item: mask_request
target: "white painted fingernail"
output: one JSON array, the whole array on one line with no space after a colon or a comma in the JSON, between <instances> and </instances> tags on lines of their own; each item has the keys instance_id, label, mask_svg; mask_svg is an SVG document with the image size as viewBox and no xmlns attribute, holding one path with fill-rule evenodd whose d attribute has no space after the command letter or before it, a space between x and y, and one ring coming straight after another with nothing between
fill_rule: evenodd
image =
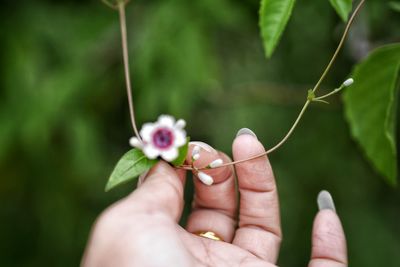
<instances>
[{"instance_id":1,"label":"white painted fingernail","mask_svg":"<svg viewBox=\"0 0 400 267\"><path fill-rule=\"evenodd\" d=\"M181 129L185 128L186 124L186 121L182 119L179 119L176 123L175 125L176 127Z\"/></svg>"},{"instance_id":2,"label":"white painted fingernail","mask_svg":"<svg viewBox=\"0 0 400 267\"><path fill-rule=\"evenodd\" d=\"M237 137L241 135L250 135L256 138L257 140L257 137L255 133L251 130L248 128L244 128L240 129L237 133L236 137Z\"/></svg>"},{"instance_id":3,"label":"white painted fingernail","mask_svg":"<svg viewBox=\"0 0 400 267\"><path fill-rule=\"evenodd\" d=\"M199 172L197 176L198 176L199 180L202 182L206 185L212 185L214 181L212 177L209 175L203 172Z\"/></svg>"},{"instance_id":4,"label":"white painted fingernail","mask_svg":"<svg viewBox=\"0 0 400 267\"><path fill-rule=\"evenodd\" d=\"M193 141L191 142L190 143L190 144L201 147L203 149L207 151L208 152L215 154L217 154L217 151L209 145L203 142L199 141Z\"/></svg>"},{"instance_id":5,"label":"white painted fingernail","mask_svg":"<svg viewBox=\"0 0 400 267\"><path fill-rule=\"evenodd\" d=\"M333 199L331 195L328 191L324 190L318 194L317 201L319 209L320 210L328 209L333 211L336 212L336 211Z\"/></svg>"}]
</instances>

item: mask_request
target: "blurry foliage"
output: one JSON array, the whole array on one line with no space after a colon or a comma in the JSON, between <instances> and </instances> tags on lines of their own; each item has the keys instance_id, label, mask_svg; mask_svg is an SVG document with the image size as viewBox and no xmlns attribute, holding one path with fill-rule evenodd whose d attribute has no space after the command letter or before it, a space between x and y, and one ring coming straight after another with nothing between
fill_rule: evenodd
<instances>
[{"instance_id":1,"label":"blurry foliage","mask_svg":"<svg viewBox=\"0 0 400 267\"><path fill-rule=\"evenodd\" d=\"M91 226L98 215L104 208L131 191L129 186L104 194L104 185L114 164L128 147L127 141L131 134L124 86L117 14L97 1L7 1L2 5L0 107L0 236L1 266L78 266ZM259 1L199 0L195 1L177 0L150 1L136 0L127 9L134 94L140 122L155 119L158 114L169 113L188 120L188 132L194 140L204 140L228 153L236 131L241 127L252 128L267 148L275 144L289 128L305 98L307 89L316 80L336 45L343 26L327 1L299 0L280 43L270 61L265 61L257 25ZM313 105L294 135L283 148L270 156L275 172L280 193L284 239L279 266L304 266L309 259L312 219L316 212L315 197L321 189L328 189L333 195L347 235L350 261L353 266L398 266L400 246L400 193L398 188L389 188L375 173L359 152L356 144L351 140L339 100L329 106ZM400 35L399 14L390 8L387 1L369 0L353 29L351 38L324 86L332 89L350 72L351 66L364 55L362 49L396 41Z\"/></svg>"},{"instance_id":2,"label":"blurry foliage","mask_svg":"<svg viewBox=\"0 0 400 267\"><path fill-rule=\"evenodd\" d=\"M295 2L295 0L262 0L260 6L259 17L260 15L259 21L260 29L265 51L268 58L272 55L277 45L282 34L291 15Z\"/></svg>"},{"instance_id":3,"label":"blurry foliage","mask_svg":"<svg viewBox=\"0 0 400 267\"><path fill-rule=\"evenodd\" d=\"M332 6L336 11L343 21L347 21L350 11L351 13L352 7L352 1L354 0L329 0Z\"/></svg>"}]
</instances>

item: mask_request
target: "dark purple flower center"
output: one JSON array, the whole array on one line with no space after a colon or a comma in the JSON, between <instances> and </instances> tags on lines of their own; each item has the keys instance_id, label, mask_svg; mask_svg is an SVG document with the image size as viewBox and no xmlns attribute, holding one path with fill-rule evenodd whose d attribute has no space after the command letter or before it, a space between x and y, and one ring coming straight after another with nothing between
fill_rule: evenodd
<instances>
[{"instance_id":1,"label":"dark purple flower center","mask_svg":"<svg viewBox=\"0 0 400 267\"><path fill-rule=\"evenodd\" d=\"M152 138L154 146L160 149L165 149L170 147L173 143L174 138L173 134L171 130L167 128L159 128L153 133Z\"/></svg>"}]
</instances>

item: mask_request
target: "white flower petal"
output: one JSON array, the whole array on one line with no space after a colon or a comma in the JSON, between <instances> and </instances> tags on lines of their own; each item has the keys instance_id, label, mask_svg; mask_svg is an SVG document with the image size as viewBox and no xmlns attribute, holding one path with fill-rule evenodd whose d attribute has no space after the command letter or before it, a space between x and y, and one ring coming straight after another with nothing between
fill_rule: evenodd
<instances>
[{"instance_id":1,"label":"white flower petal","mask_svg":"<svg viewBox=\"0 0 400 267\"><path fill-rule=\"evenodd\" d=\"M164 151L161 151L161 157L165 160L169 162L173 161L174 160L178 157L178 149L174 148L169 149Z\"/></svg>"},{"instance_id":2,"label":"white flower petal","mask_svg":"<svg viewBox=\"0 0 400 267\"><path fill-rule=\"evenodd\" d=\"M141 149L143 147L143 143L136 137L131 137L129 141L129 144L133 147Z\"/></svg>"},{"instance_id":3,"label":"white flower petal","mask_svg":"<svg viewBox=\"0 0 400 267\"><path fill-rule=\"evenodd\" d=\"M175 126L176 128L181 129L185 128L186 124L186 121L182 119L180 119L176 122Z\"/></svg>"},{"instance_id":4,"label":"white flower petal","mask_svg":"<svg viewBox=\"0 0 400 267\"><path fill-rule=\"evenodd\" d=\"M150 159L154 159L158 157L160 155L160 151L153 147L152 145L148 144L149 145L145 145L143 149L143 153Z\"/></svg>"},{"instance_id":5,"label":"white flower petal","mask_svg":"<svg viewBox=\"0 0 400 267\"><path fill-rule=\"evenodd\" d=\"M140 134L142 138L145 142L151 142L152 137L151 135L155 127L155 124L151 123L144 123L140 131Z\"/></svg>"},{"instance_id":6,"label":"white flower petal","mask_svg":"<svg viewBox=\"0 0 400 267\"><path fill-rule=\"evenodd\" d=\"M202 183L203 182L206 185L212 185L214 181L212 177L203 172L199 172L198 175L198 177Z\"/></svg>"},{"instance_id":7,"label":"white flower petal","mask_svg":"<svg viewBox=\"0 0 400 267\"><path fill-rule=\"evenodd\" d=\"M159 125L160 125L172 128L174 127L175 121L174 117L173 117L169 115L161 115L160 117L159 115L158 121L157 121Z\"/></svg>"},{"instance_id":8,"label":"white flower petal","mask_svg":"<svg viewBox=\"0 0 400 267\"><path fill-rule=\"evenodd\" d=\"M179 147L184 145L186 142L186 132L182 130L178 129L175 129L174 132L174 146L175 146Z\"/></svg>"}]
</instances>

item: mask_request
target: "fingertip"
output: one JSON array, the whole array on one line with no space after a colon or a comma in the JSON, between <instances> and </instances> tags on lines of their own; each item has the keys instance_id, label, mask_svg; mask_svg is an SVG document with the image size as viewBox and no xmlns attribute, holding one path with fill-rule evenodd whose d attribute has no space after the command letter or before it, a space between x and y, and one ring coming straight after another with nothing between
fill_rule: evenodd
<instances>
[{"instance_id":1,"label":"fingertip","mask_svg":"<svg viewBox=\"0 0 400 267\"><path fill-rule=\"evenodd\" d=\"M191 141L189 144L189 149L188 151L187 158L186 158L188 162L191 162L194 150L197 152L195 153L199 153L202 151L208 153L212 155L216 155L218 152L213 147L206 143L199 141Z\"/></svg>"},{"instance_id":2,"label":"fingertip","mask_svg":"<svg viewBox=\"0 0 400 267\"><path fill-rule=\"evenodd\" d=\"M243 135L249 135L255 137L257 140L257 136L256 135L251 129L247 128L242 128L237 132L236 137Z\"/></svg>"},{"instance_id":3,"label":"fingertip","mask_svg":"<svg viewBox=\"0 0 400 267\"><path fill-rule=\"evenodd\" d=\"M233 172L233 168L228 166L226 167L210 168L209 164L217 160L223 161L221 163L227 163L232 161L228 156L223 153L216 150L208 144L202 142L196 141L190 143L188 156L186 160L188 164L193 164L197 168L202 169L199 173L203 173L210 177L213 181L209 183L205 182L197 173L197 177L203 182L201 186L205 185L208 186L219 183L223 182L229 178ZM194 154L198 154L198 155L193 163Z\"/></svg>"},{"instance_id":4,"label":"fingertip","mask_svg":"<svg viewBox=\"0 0 400 267\"><path fill-rule=\"evenodd\" d=\"M318 195L317 199L317 203L319 208L319 210L323 210L327 209L336 212L335 204L331 195L328 191L324 190L322 190Z\"/></svg>"},{"instance_id":5,"label":"fingertip","mask_svg":"<svg viewBox=\"0 0 400 267\"><path fill-rule=\"evenodd\" d=\"M181 215L183 207L183 197L184 191L183 184L184 178L180 176L183 174L176 172L173 167L165 162L160 161L150 170L145 180L140 187L133 195L132 199L134 199L136 204L141 206L145 211L159 211L164 213L171 217L175 220L178 221Z\"/></svg>"},{"instance_id":6,"label":"fingertip","mask_svg":"<svg viewBox=\"0 0 400 267\"><path fill-rule=\"evenodd\" d=\"M182 169L177 169L172 166L164 161L160 161L149 170L140 175L138 179L137 188L141 187L147 180L152 179L159 177L157 174L165 175L169 177L178 177L184 187L186 179L186 171Z\"/></svg>"},{"instance_id":7,"label":"fingertip","mask_svg":"<svg viewBox=\"0 0 400 267\"><path fill-rule=\"evenodd\" d=\"M340 220L337 214L334 210L330 209L321 209L317 214L314 220L312 238L312 260L319 259L324 259L327 261L335 262L341 264L347 264L347 252L345 236L343 228Z\"/></svg>"},{"instance_id":8,"label":"fingertip","mask_svg":"<svg viewBox=\"0 0 400 267\"><path fill-rule=\"evenodd\" d=\"M234 159L247 157L255 155L258 153L261 153L265 151L263 146L258 140L254 133L252 131L250 132L254 134L251 134L247 131L243 131L243 129L240 129L232 145L234 157ZM247 128L244 129L248 130Z\"/></svg>"},{"instance_id":9,"label":"fingertip","mask_svg":"<svg viewBox=\"0 0 400 267\"><path fill-rule=\"evenodd\" d=\"M162 160L161 160L152 167L148 174L148 176L150 176L154 174L160 173L165 174L175 175L175 173L173 167L164 161Z\"/></svg>"}]
</instances>

